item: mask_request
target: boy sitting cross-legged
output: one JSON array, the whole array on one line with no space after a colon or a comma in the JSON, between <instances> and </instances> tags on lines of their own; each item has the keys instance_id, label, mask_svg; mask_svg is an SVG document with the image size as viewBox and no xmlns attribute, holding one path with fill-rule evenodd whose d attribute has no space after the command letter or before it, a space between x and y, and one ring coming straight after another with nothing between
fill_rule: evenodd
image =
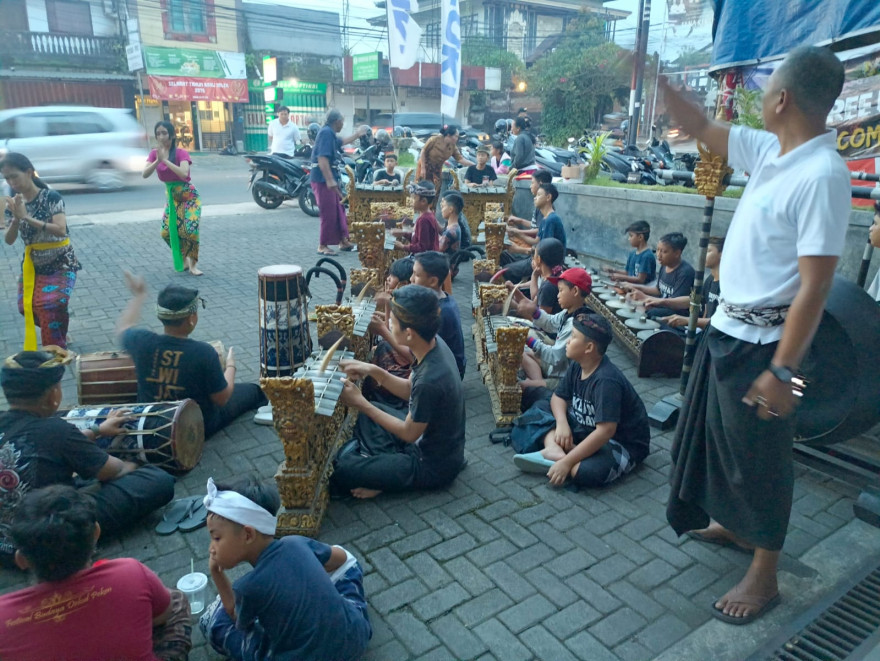
<instances>
[{"instance_id":1,"label":"boy sitting cross-legged","mask_svg":"<svg viewBox=\"0 0 880 661\"><path fill-rule=\"evenodd\" d=\"M645 406L629 381L605 354L613 336L609 322L598 314L579 313L574 317L572 331L566 346L566 355L572 361L551 399L551 409L557 425L545 435L543 451L514 455L514 462L522 471L546 474L554 486L560 486L570 479L576 486L593 487L609 484L630 471L649 454L650 432Z\"/></svg>"},{"instance_id":2,"label":"boy sitting cross-legged","mask_svg":"<svg viewBox=\"0 0 880 661\"><path fill-rule=\"evenodd\" d=\"M209 478L204 502L208 512L207 527L211 537L209 568L219 596L200 618L200 626L206 638L215 650L236 660L293 659L300 661L353 661L361 658L372 635L362 583L363 571L354 556L340 546L331 546L300 536L274 537L280 500L276 489L247 479L230 486L217 485ZM247 561L254 569L232 584L224 572Z\"/></svg>"}]
</instances>

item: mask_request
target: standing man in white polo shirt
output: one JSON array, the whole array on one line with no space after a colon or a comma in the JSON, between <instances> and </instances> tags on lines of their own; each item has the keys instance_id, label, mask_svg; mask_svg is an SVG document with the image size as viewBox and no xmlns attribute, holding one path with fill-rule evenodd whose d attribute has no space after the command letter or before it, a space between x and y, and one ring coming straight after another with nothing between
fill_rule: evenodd
<instances>
[{"instance_id":1,"label":"standing man in white polo shirt","mask_svg":"<svg viewBox=\"0 0 880 661\"><path fill-rule=\"evenodd\" d=\"M743 580L712 604L712 616L732 624L747 624L778 604L777 566L789 520L793 491L792 447L795 425L792 380L818 326L844 240L850 212L850 177L836 149L836 133L826 129L825 120L844 83L844 67L830 50L805 46L791 52L770 77L763 99L764 131L714 122L663 81L667 107L687 133L706 143L713 153L727 156L731 165L749 172L751 177L732 219L721 262L721 301L695 359L672 450L671 492L666 516L675 531L705 542L737 547L755 554Z\"/></svg>"},{"instance_id":2,"label":"standing man in white polo shirt","mask_svg":"<svg viewBox=\"0 0 880 661\"><path fill-rule=\"evenodd\" d=\"M296 149L296 145L301 141L299 129L290 119L290 112L289 108L285 106L281 106L278 111L278 117L270 122L268 126L268 135L270 146L269 150L271 154L289 158L294 156Z\"/></svg>"}]
</instances>

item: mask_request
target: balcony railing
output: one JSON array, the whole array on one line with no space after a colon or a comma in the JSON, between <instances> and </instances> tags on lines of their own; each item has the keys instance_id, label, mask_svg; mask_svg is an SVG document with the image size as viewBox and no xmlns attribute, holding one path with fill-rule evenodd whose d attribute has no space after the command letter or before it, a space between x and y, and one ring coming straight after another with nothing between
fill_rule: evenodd
<instances>
[{"instance_id":1,"label":"balcony railing","mask_svg":"<svg viewBox=\"0 0 880 661\"><path fill-rule=\"evenodd\" d=\"M17 64L98 68L116 70L122 67L124 48L121 38L39 32L0 31L0 62L4 67Z\"/></svg>"}]
</instances>

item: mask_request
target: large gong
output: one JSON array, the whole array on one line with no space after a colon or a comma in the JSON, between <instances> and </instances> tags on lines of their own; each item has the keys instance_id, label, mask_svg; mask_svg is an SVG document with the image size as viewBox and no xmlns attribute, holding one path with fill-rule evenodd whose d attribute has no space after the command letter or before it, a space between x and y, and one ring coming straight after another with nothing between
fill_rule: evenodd
<instances>
[{"instance_id":1,"label":"large gong","mask_svg":"<svg viewBox=\"0 0 880 661\"><path fill-rule=\"evenodd\" d=\"M796 441L810 445L823 446L847 440L873 427L880 419L880 305L854 283L839 276L835 276L820 326L800 370L807 381L804 396L797 412Z\"/></svg>"}]
</instances>

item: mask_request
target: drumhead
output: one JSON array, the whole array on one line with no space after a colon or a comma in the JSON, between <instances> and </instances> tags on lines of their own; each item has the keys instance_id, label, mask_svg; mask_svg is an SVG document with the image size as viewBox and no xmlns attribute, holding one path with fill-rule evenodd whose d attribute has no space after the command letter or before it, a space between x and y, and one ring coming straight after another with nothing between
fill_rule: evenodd
<instances>
[{"instance_id":1,"label":"drumhead","mask_svg":"<svg viewBox=\"0 0 880 661\"><path fill-rule=\"evenodd\" d=\"M185 399L177 409L173 419L171 436L174 447L174 458L178 468L182 471L188 471L196 466L202 455L205 438L203 414L197 403L191 399Z\"/></svg>"},{"instance_id":2,"label":"drumhead","mask_svg":"<svg viewBox=\"0 0 880 661\"><path fill-rule=\"evenodd\" d=\"M273 280L280 280L292 278L303 275L303 271L301 267L297 265L292 265L287 264L283 265L272 265L263 267L258 270L258 277Z\"/></svg>"}]
</instances>

